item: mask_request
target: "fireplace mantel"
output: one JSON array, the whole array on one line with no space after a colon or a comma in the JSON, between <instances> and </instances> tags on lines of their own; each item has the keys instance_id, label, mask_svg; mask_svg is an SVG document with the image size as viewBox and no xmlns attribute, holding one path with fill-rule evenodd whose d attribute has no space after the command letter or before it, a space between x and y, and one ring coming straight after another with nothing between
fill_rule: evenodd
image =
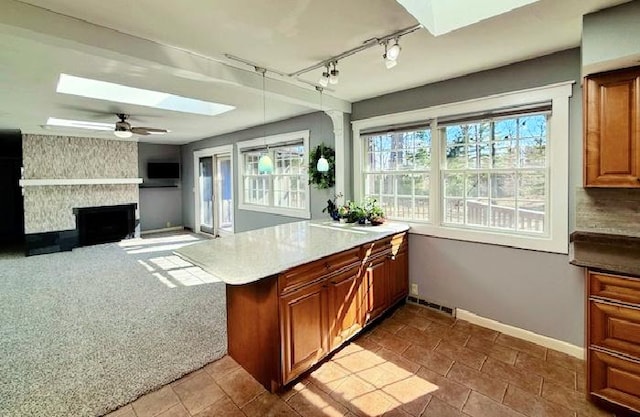
<instances>
[{"instance_id":1,"label":"fireplace mantel","mask_svg":"<svg viewBox=\"0 0 640 417\"><path fill-rule=\"evenodd\" d=\"M144 180L141 178L81 178L79 179L23 179L19 180L19 184L21 187L36 186L58 186L81 185L108 185L131 184L141 184Z\"/></svg>"}]
</instances>

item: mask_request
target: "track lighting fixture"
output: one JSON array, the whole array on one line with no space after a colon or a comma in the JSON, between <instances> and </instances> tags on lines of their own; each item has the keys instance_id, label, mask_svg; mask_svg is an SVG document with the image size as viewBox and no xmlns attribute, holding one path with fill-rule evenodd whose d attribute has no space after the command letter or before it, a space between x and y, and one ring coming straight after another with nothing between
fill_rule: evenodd
<instances>
[{"instance_id":1,"label":"track lighting fixture","mask_svg":"<svg viewBox=\"0 0 640 417\"><path fill-rule=\"evenodd\" d=\"M330 64L326 64L326 71L323 72L321 77L318 82L319 85L323 87L327 87L329 83L330 77Z\"/></svg>"},{"instance_id":2,"label":"track lighting fixture","mask_svg":"<svg viewBox=\"0 0 640 417\"><path fill-rule=\"evenodd\" d=\"M330 72L329 79L329 83L333 85L334 85L338 84L339 80L338 78L339 76L339 71L336 69L337 61L332 62L333 68Z\"/></svg>"},{"instance_id":3,"label":"track lighting fixture","mask_svg":"<svg viewBox=\"0 0 640 417\"><path fill-rule=\"evenodd\" d=\"M398 38L395 39L395 44L391 46L388 46L388 41L384 41L385 52L383 56L385 61L385 65L387 69L391 69L397 65L397 59L400 53L401 48L398 42Z\"/></svg>"}]
</instances>

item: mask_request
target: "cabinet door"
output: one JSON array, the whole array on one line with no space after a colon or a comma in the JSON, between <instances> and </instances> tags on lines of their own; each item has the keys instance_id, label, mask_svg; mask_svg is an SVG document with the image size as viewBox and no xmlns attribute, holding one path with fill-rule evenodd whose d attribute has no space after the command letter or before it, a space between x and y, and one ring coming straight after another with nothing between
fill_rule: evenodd
<instances>
[{"instance_id":1,"label":"cabinet door","mask_svg":"<svg viewBox=\"0 0 640 417\"><path fill-rule=\"evenodd\" d=\"M390 303L392 304L407 296L408 292L408 251L403 247L397 254L388 256L389 286L389 291Z\"/></svg>"},{"instance_id":2,"label":"cabinet door","mask_svg":"<svg viewBox=\"0 0 640 417\"><path fill-rule=\"evenodd\" d=\"M363 323L362 316L362 278L359 273L361 268L355 267L329 279L328 295L329 301L330 341L330 349L334 349L362 328Z\"/></svg>"},{"instance_id":3,"label":"cabinet door","mask_svg":"<svg viewBox=\"0 0 640 417\"><path fill-rule=\"evenodd\" d=\"M327 343L328 326L327 321L328 317L327 310L327 286L324 280L282 296L280 300L281 316L281 327L283 370L283 384L287 383L314 364L328 352Z\"/></svg>"},{"instance_id":4,"label":"cabinet door","mask_svg":"<svg viewBox=\"0 0 640 417\"><path fill-rule=\"evenodd\" d=\"M587 77L585 83L584 127L585 131L584 185L588 187L640 187L640 128L639 124L640 100L640 68Z\"/></svg>"},{"instance_id":5,"label":"cabinet door","mask_svg":"<svg viewBox=\"0 0 640 417\"><path fill-rule=\"evenodd\" d=\"M364 289L364 294L367 310L365 316L365 321L367 322L372 320L379 316L389 306L388 281L388 266L387 257L384 255L371 260L367 265L365 272L363 285Z\"/></svg>"}]
</instances>

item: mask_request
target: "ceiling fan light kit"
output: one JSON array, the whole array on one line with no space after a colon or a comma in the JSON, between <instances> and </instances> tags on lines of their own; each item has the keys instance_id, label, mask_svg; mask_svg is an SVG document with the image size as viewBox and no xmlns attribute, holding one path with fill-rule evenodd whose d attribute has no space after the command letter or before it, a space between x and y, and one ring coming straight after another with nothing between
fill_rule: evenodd
<instances>
[{"instance_id":1,"label":"ceiling fan light kit","mask_svg":"<svg viewBox=\"0 0 640 417\"><path fill-rule=\"evenodd\" d=\"M165 129L154 128L148 127L132 127L128 121L129 115L122 113L115 114L120 120L116 122L113 134L117 137L122 138L129 138L133 136L133 134L141 135L145 136L153 134L154 135L158 135L168 133L169 131Z\"/></svg>"}]
</instances>

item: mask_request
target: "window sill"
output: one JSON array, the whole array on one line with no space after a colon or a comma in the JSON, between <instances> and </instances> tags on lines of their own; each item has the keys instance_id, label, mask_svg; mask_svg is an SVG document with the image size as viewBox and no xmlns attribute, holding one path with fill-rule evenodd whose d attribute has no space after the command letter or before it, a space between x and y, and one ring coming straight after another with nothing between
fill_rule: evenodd
<instances>
[{"instance_id":1,"label":"window sill","mask_svg":"<svg viewBox=\"0 0 640 417\"><path fill-rule=\"evenodd\" d=\"M298 218L305 219L311 219L311 214L309 210L282 208L255 205L247 204L239 204L238 209L243 210L265 213L282 216Z\"/></svg>"},{"instance_id":2,"label":"window sill","mask_svg":"<svg viewBox=\"0 0 640 417\"><path fill-rule=\"evenodd\" d=\"M411 227L409 233L414 234L462 241L501 246L513 248L563 254L568 254L568 239L566 235L556 238L545 236L535 237L488 231L484 230L462 229L458 229L450 227L437 227L429 224L419 223L408 223Z\"/></svg>"}]
</instances>

